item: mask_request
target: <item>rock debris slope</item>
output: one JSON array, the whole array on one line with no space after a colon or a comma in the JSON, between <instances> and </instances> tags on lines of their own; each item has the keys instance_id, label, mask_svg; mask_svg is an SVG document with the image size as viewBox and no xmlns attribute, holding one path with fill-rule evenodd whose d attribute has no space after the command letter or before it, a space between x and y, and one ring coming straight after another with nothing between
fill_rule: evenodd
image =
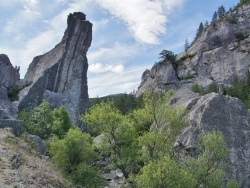
<instances>
[{"instance_id":1,"label":"rock debris slope","mask_svg":"<svg viewBox=\"0 0 250 188\"><path fill-rule=\"evenodd\" d=\"M68 26L60 43L55 46L52 50L42 55L35 57L29 67L22 84L27 87L20 91L18 105L19 110L36 107L44 100L48 101L52 107L60 107L62 104L67 110L73 123L79 126L84 130L86 127L79 122L78 118L79 114L85 113L88 107L88 96L87 75L88 63L86 54L91 44L92 38L92 25L86 18L85 14L78 12L69 15L67 21Z\"/></svg>"}]
</instances>

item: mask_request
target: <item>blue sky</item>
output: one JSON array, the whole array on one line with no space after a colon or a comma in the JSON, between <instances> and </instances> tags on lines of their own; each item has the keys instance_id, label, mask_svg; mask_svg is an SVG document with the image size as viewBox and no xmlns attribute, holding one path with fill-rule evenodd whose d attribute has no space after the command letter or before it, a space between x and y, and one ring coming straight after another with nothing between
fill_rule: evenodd
<instances>
[{"instance_id":1,"label":"blue sky","mask_svg":"<svg viewBox=\"0 0 250 188\"><path fill-rule=\"evenodd\" d=\"M89 61L88 79L89 93L89 97L103 96L116 93L129 92L136 90L140 83L142 73L146 68L150 69L154 63L158 61L158 54L164 49L172 51L177 54L183 51L185 39L192 41L200 22L211 21L213 12L218 9L219 6L224 5L226 10L237 5L239 0L134 0L0 0L0 53L4 53L8 55L13 65L21 67L20 73L23 78L28 67L34 57L45 53L53 48L56 44L60 42L67 25L66 24L67 14L78 11L84 12L87 16L87 20L93 23L93 40L87 56Z\"/></svg>"}]
</instances>

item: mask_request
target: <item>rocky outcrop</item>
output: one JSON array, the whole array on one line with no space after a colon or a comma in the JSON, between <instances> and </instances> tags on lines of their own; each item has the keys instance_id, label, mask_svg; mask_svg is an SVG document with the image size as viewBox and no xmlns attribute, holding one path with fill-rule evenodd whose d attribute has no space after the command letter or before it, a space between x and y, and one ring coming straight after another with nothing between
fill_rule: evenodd
<instances>
[{"instance_id":1,"label":"rocky outcrop","mask_svg":"<svg viewBox=\"0 0 250 188\"><path fill-rule=\"evenodd\" d=\"M24 135L25 138L30 144L33 149L42 154L45 155L47 151L47 145L44 140L42 140L39 136L35 135L32 135L26 132Z\"/></svg>"},{"instance_id":2,"label":"rocky outcrop","mask_svg":"<svg viewBox=\"0 0 250 188\"><path fill-rule=\"evenodd\" d=\"M19 92L19 100L17 103L19 110L36 107L44 100L52 103L52 107L60 107L62 104L67 110L73 123L85 129L84 125L81 124L78 119L79 114L85 113L88 107L88 97L87 74L88 64L86 54L91 44L92 38L92 24L88 21L85 20L86 18L85 14L78 12L69 15L67 20L68 26L60 43L55 46L52 50L43 55L35 57L30 65L22 83L27 86Z\"/></svg>"},{"instance_id":3,"label":"rocky outcrop","mask_svg":"<svg viewBox=\"0 0 250 188\"><path fill-rule=\"evenodd\" d=\"M11 86L16 84L20 79L19 68L17 67L14 68L11 63L7 55L3 54L0 54L0 99L8 100L7 91L7 89Z\"/></svg>"},{"instance_id":4,"label":"rocky outcrop","mask_svg":"<svg viewBox=\"0 0 250 188\"><path fill-rule=\"evenodd\" d=\"M175 71L173 68L172 64L168 63L166 63L160 62L162 63L157 63L153 66L151 70L146 70L143 74L141 79L141 83L136 93L136 96L139 96L147 89L158 91L166 91L170 89L174 89L175 90L179 88L179 82L176 75Z\"/></svg>"},{"instance_id":5,"label":"rocky outcrop","mask_svg":"<svg viewBox=\"0 0 250 188\"><path fill-rule=\"evenodd\" d=\"M197 138L202 131L210 131L214 130L221 131L230 150L229 159L229 175L240 181L242 187L250 187L250 169L249 165L250 161L250 116L244 104L239 99L214 93L211 93L204 96L200 97L190 91L188 93L186 89L180 89L170 100L176 104L184 106L190 110L188 119L189 121L189 126L185 128L175 145L178 150L182 149L184 154L195 150ZM179 98L183 95L182 99Z\"/></svg>"},{"instance_id":6,"label":"rocky outcrop","mask_svg":"<svg viewBox=\"0 0 250 188\"><path fill-rule=\"evenodd\" d=\"M0 128L10 128L13 133L17 136L21 135L23 131L23 122L21 121L15 120L15 119L17 115L17 108L10 101L8 97L8 92L11 88L15 86L20 79L19 68L16 67L14 68L11 63L7 55L3 54L0 54Z\"/></svg>"},{"instance_id":7,"label":"rocky outcrop","mask_svg":"<svg viewBox=\"0 0 250 188\"><path fill-rule=\"evenodd\" d=\"M178 67L175 72L178 77L177 85L180 87L190 87L196 83L203 86L206 90L211 84L215 84L219 88L220 86L227 87L231 86L233 81L236 76L241 79L245 80L250 70L250 4L248 4L229 12L222 18L218 21L210 24L192 44L189 49L185 52L178 54L176 58L178 62ZM144 91L146 87L152 87L155 89L162 88L169 89L165 87L165 83L160 81L161 79L170 80L173 78L173 73L165 72L165 67L157 71L163 73L162 75L158 74L161 78L155 79L152 83L152 79L143 80L137 91L137 95L140 95ZM154 65L150 72L154 70L156 65Z\"/></svg>"}]
</instances>

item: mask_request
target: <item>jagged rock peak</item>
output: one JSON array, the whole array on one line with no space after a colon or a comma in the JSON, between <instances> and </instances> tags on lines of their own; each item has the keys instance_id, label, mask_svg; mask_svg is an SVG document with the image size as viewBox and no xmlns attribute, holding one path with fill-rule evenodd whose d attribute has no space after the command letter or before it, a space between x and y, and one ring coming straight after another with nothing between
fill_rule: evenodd
<instances>
[{"instance_id":1,"label":"jagged rock peak","mask_svg":"<svg viewBox=\"0 0 250 188\"><path fill-rule=\"evenodd\" d=\"M9 57L5 54L0 54L0 64L4 64L6 66L11 66L11 63Z\"/></svg>"},{"instance_id":2,"label":"jagged rock peak","mask_svg":"<svg viewBox=\"0 0 250 188\"><path fill-rule=\"evenodd\" d=\"M92 39L92 24L88 21L86 21L86 15L80 12L76 12L68 15L67 21L68 25L61 42L58 44L51 50L43 55L35 57L30 65L23 81L23 83L26 87L19 93L19 97L18 106L20 111L26 108L33 108L38 105L44 100L50 102L52 108L61 106L62 104L66 108L70 115L72 122L79 125L81 124L78 119L79 114L85 113L88 107L88 97L87 74L88 64L86 55L89 47L90 47Z\"/></svg>"}]
</instances>

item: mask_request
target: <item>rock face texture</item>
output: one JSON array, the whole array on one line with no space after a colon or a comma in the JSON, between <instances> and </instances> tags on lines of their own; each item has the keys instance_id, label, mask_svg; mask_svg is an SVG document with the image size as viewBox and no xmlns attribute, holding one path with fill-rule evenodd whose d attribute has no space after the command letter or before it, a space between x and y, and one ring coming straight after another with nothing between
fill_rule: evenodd
<instances>
[{"instance_id":1,"label":"rock face texture","mask_svg":"<svg viewBox=\"0 0 250 188\"><path fill-rule=\"evenodd\" d=\"M19 71L17 67L14 68L11 63L7 55L3 54L0 54L0 128L11 128L12 132L17 136L21 135L23 131L23 123L24 122L15 120L15 118L17 114L17 108L9 101L8 94L8 89L16 84L20 79Z\"/></svg>"},{"instance_id":2,"label":"rock face texture","mask_svg":"<svg viewBox=\"0 0 250 188\"><path fill-rule=\"evenodd\" d=\"M241 79L246 79L247 75L250 70L250 4L248 4L229 12L219 21L213 23L206 28L198 39L194 41L187 51L177 55L177 60L179 60L179 65L175 73L178 76L179 80L174 82L180 87L190 87L195 83L202 85L206 90L212 82L218 87L222 85L225 87L231 86L233 80L236 76ZM161 70L157 69L157 72L154 71L155 67L160 67L160 65L154 65L150 72L151 78L147 79L143 79L141 84L138 89L137 96L139 96L145 89L149 85L153 86L155 90L162 89L167 90L165 82L162 82L162 79L167 80L172 80L174 73L165 67L162 67ZM150 79L153 77L161 77L157 79Z\"/></svg>"},{"instance_id":3,"label":"rock face texture","mask_svg":"<svg viewBox=\"0 0 250 188\"><path fill-rule=\"evenodd\" d=\"M23 81L23 84L29 85L19 92L18 108L21 110L28 108L33 108L38 105L44 100L45 100L52 104L52 107L59 107L63 104L68 112L73 123L85 129L84 125L81 124L78 119L79 114L84 114L88 107L88 97L87 74L88 64L86 54L91 44L92 38L92 24L88 21L85 20L86 18L85 14L78 12L77 13L69 14L67 21L68 26L60 43L55 46L52 50L43 55L35 57L30 65Z\"/></svg>"},{"instance_id":4,"label":"rock face texture","mask_svg":"<svg viewBox=\"0 0 250 188\"><path fill-rule=\"evenodd\" d=\"M148 70L144 71L144 72L141 79L141 83L136 93L136 96L140 96L147 88L150 89L152 89L158 91L166 91L170 89L174 89L175 90L179 88L179 82L176 75L175 71L173 68L172 64L168 63L158 63L154 65L150 71Z\"/></svg>"},{"instance_id":5,"label":"rock face texture","mask_svg":"<svg viewBox=\"0 0 250 188\"><path fill-rule=\"evenodd\" d=\"M189 106L190 110L189 117L189 126L185 128L183 132L176 143L176 148L182 148L186 153L196 148L196 142L199 135L202 131L210 131L214 130L222 132L224 136L226 143L230 150L229 159L230 163L229 168L230 171L229 174L241 182L241 187L250 187L250 169L249 165L250 161L250 115L247 110L245 106L239 99L214 93L211 93L201 97L195 97L195 94L190 91L188 95L186 89L184 90L179 90L171 99L176 101L176 104L184 106L187 104L186 107ZM183 94L186 94L184 98L192 100L178 100L179 96ZM191 101L196 100L196 103Z\"/></svg>"},{"instance_id":6,"label":"rock face texture","mask_svg":"<svg viewBox=\"0 0 250 188\"><path fill-rule=\"evenodd\" d=\"M0 54L0 99L7 100L8 100L7 89L11 86L16 84L20 79L19 68L16 67L14 68L11 63L8 56L4 54Z\"/></svg>"}]
</instances>

